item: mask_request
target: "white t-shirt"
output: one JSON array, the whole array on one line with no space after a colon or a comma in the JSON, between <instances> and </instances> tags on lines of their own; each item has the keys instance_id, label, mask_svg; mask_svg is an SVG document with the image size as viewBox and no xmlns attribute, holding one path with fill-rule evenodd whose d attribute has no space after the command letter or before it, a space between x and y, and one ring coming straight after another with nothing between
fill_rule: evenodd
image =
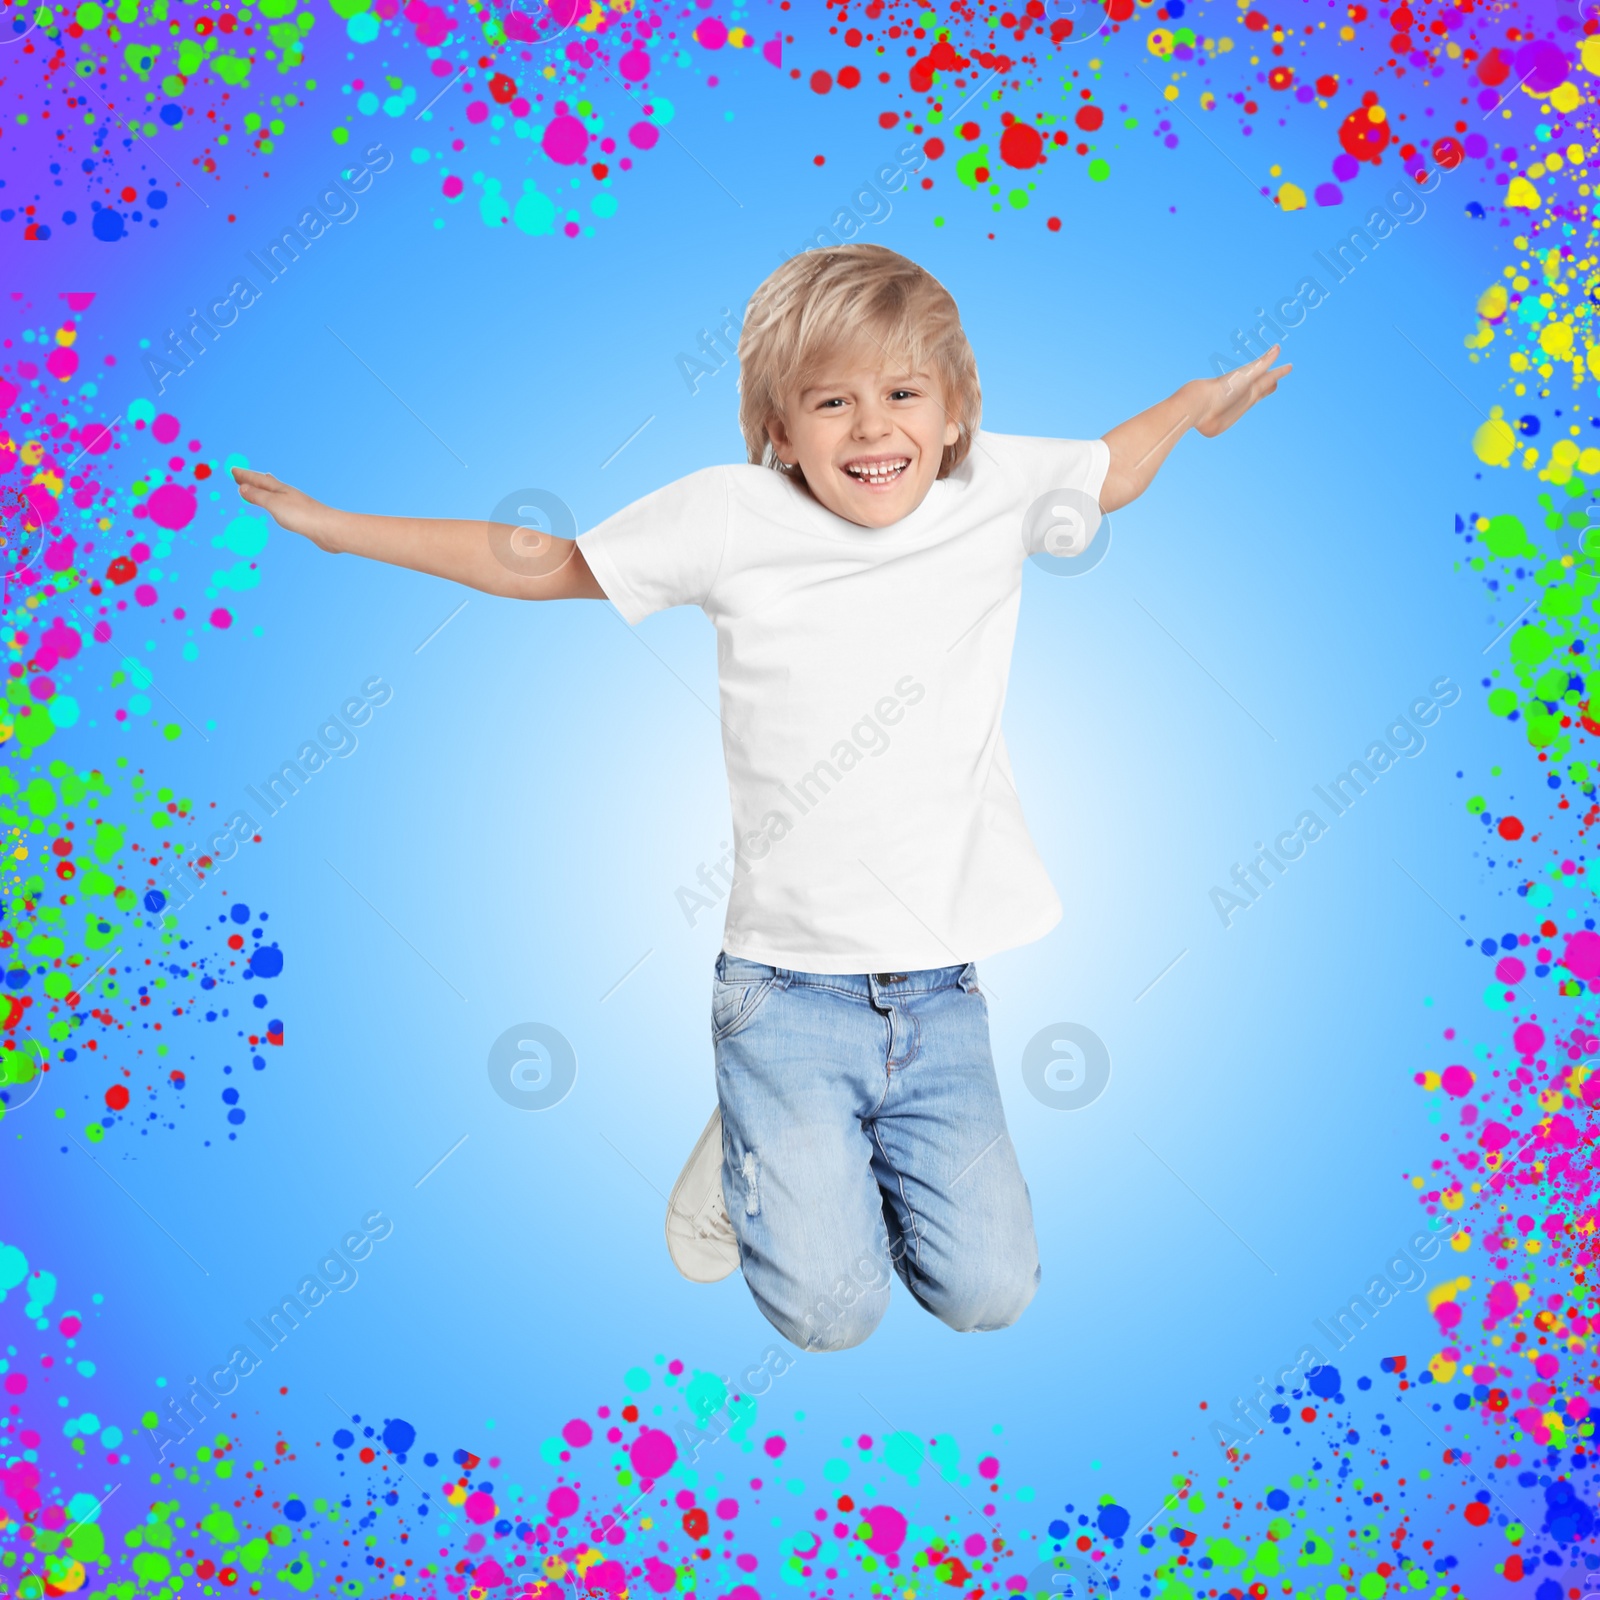
<instances>
[{"instance_id":1,"label":"white t-shirt","mask_svg":"<svg viewBox=\"0 0 1600 1600\"><path fill-rule=\"evenodd\" d=\"M723 943L727 953L784 968L820 973L901 972L971 962L1043 936L1063 910L1027 831L1000 728L1025 560L1041 544L1039 501L1059 489L1095 509L1110 459L1106 443L978 433L963 466L934 484L918 508L891 526L873 530L838 517L774 469L746 464L703 469L636 501L577 539L604 592L631 625L669 605L697 604L716 626L724 746L737 851Z\"/></svg>"}]
</instances>

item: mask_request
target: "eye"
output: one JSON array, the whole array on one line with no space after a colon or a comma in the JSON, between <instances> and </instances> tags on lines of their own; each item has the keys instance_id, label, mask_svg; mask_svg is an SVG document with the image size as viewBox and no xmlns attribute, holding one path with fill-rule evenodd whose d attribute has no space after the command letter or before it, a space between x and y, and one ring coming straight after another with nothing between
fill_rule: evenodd
<instances>
[{"instance_id":1,"label":"eye","mask_svg":"<svg viewBox=\"0 0 1600 1600\"><path fill-rule=\"evenodd\" d=\"M889 398L896 400L908 400L917 398L917 392L910 389L898 389L891 392Z\"/></svg>"}]
</instances>

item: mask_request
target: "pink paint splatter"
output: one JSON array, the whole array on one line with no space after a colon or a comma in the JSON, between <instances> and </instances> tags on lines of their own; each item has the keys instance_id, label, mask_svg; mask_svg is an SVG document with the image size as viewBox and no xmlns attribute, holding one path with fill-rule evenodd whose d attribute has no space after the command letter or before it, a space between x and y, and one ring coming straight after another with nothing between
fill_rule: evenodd
<instances>
[{"instance_id":1,"label":"pink paint splatter","mask_svg":"<svg viewBox=\"0 0 1600 1600\"><path fill-rule=\"evenodd\" d=\"M196 499L192 490L173 484L165 484L154 490L145 503L146 514L159 526L174 531L186 527L196 514Z\"/></svg>"},{"instance_id":2,"label":"pink paint splatter","mask_svg":"<svg viewBox=\"0 0 1600 1600\"><path fill-rule=\"evenodd\" d=\"M580 120L570 115L555 116L545 130L541 143L545 152L552 160L564 165L573 165L583 160L589 138L588 131Z\"/></svg>"},{"instance_id":3,"label":"pink paint splatter","mask_svg":"<svg viewBox=\"0 0 1600 1600\"><path fill-rule=\"evenodd\" d=\"M677 1460L677 1449L670 1437L660 1430L646 1428L629 1448L629 1457L634 1469L641 1478L655 1480L665 1475Z\"/></svg>"}]
</instances>

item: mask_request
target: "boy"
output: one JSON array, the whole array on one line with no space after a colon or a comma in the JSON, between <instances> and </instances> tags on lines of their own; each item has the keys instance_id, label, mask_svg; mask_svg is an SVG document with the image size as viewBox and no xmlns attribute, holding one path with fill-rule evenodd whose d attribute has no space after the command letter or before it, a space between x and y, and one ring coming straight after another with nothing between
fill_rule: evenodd
<instances>
[{"instance_id":1,"label":"boy","mask_svg":"<svg viewBox=\"0 0 1600 1600\"><path fill-rule=\"evenodd\" d=\"M868 1337L886 1308L893 1268L919 1302L956 1330L1005 1328L1025 1310L1040 1279L1030 1201L1005 1124L974 962L1046 934L1062 910L1024 824L1000 726L1025 558L1036 549L1081 554L1100 518L1138 496L1187 427L1215 437L1278 385L1277 348L1226 376L1197 381L1094 442L982 434L977 369L951 297L924 269L878 245L850 244L793 257L756 290L740 332L740 417L750 464L706 468L640 499L573 541L549 539L519 573L494 553L509 530L478 523L337 513L261 472L235 471L242 497L327 550L363 554L519 599L609 598L630 625L671 604L699 604L715 624L736 863L711 1004L719 1104L669 1202L668 1245L685 1276L711 1282L740 1267L761 1310L789 1340L809 1350L842 1350Z\"/></svg>"}]
</instances>

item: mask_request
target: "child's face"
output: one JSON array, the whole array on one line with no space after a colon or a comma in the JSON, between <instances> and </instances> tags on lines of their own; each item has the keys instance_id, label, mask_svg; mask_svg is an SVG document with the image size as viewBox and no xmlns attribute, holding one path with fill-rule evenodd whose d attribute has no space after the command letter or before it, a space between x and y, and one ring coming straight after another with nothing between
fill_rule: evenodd
<instances>
[{"instance_id":1,"label":"child's face","mask_svg":"<svg viewBox=\"0 0 1600 1600\"><path fill-rule=\"evenodd\" d=\"M958 441L959 428L948 416L941 387L932 375L843 362L831 368L788 403L787 417L768 426L778 459L791 466L798 465L817 500L837 515L865 527L886 527L918 507L937 478L945 447Z\"/></svg>"}]
</instances>

